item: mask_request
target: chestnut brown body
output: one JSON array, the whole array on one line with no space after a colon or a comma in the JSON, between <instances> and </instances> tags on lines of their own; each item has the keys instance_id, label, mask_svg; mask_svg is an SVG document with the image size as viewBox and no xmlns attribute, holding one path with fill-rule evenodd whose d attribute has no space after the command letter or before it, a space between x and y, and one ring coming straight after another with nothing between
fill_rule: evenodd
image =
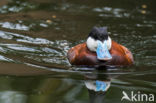
<instances>
[{"instance_id":1,"label":"chestnut brown body","mask_svg":"<svg viewBox=\"0 0 156 103\"><path fill-rule=\"evenodd\" d=\"M86 43L79 44L73 47L69 50L67 55L69 62L73 65L89 65L87 66L94 65L100 65L98 66L103 65L101 66L108 65L116 65L120 66L125 65L129 65L133 64L134 60L133 62L133 57L131 52L125 47L119 44L114 41L112 41L112 45L110 50L109 51L112 57L112 59L107 61L99 60L98 61L96 52L91 52L87 47Z\"/></svg>"}]
</instances>

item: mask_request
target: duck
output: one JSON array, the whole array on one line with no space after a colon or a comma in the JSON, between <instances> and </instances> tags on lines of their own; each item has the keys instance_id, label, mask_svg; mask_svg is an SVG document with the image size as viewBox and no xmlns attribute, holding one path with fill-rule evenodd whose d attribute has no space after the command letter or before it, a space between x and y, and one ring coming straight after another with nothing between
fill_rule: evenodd
<instances>
[{"instance_id":1,"label":"duck","mask_svg":"<svg viewBox=\"0 0 156 103\"><path fill-rule=\"evenodd\" d=\"M69 61L71 65L88 66L125 66L132 65L134 62L133 56L131 52L124 46L120 44L119 44L113 40L112 40L107 31L107 27L93 27L93 28L89 34L87 38L86 42L84 42L75 46L68 50L67 55L68 61Z\"/></svg>"}]
</instances>

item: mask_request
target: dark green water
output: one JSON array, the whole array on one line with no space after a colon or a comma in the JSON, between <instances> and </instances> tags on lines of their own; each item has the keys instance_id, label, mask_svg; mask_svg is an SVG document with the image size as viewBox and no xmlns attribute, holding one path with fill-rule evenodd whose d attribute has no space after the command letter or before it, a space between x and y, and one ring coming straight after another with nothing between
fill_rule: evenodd
<instances>
[{"instance_id":1,"label":"dark green water","mask_svg":"<svg viewBox=\"0 0 156 103\"><path fill-rule=\"evenodd\" d=\"M129 96L132 91L138 94L153 94L156 103L156 27L156 1L152 0L78 0L0 0L0 103L123 103L155 103L148 101L142 101L138 102L125 100L121 101L122 95L124 90ZM93 26L107 26L109 30L108 30L112 39L125 46L131 50L134 56L135 63L132 67L115 68L99 71L92 68L72 67L69 63L66 57L67 50L73 46L80 43L85 42L87 36ZM96 80L110 83L110 87L106 93L102 92L97 92L87 89L87 84L96 82Z\"/></svg>"}]
</instances>

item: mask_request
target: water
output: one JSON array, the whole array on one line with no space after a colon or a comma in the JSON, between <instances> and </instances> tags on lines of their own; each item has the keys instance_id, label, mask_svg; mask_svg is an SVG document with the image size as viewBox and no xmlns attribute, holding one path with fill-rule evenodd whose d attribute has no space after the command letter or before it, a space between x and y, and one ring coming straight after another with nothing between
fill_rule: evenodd
<instances>
[{"instance_id":1,"label":"water","mask_svg":"<svg viewBox=\"0 0 156 103\"><path fill-rule=\"evenodd\" d=\"M156 9L154 0L150 0L146 1L142 0L137 1L135 0L116 0L118 1L110 0L109 1L103 0L94 1L92 0L81 0L77 1L65 0L60 1L54 0L53 1L47 0L41 1L43 0L0 0L0 66L0 103L121 103L122 93L124 90L129 96L132 91L136 93L145 94L151 94L155 95L155 101L156 99L156 81L155 77L156 71L155 69L156 65L156 49L155 47L156 43L155 38L156 40ZM66 54L69 48L85 41L89 32L93 26L107 26L109 30L108 30L112 39L125 46L131 50L134 56L135 64L130 67L117 68L113 67L102 70L95 70L95 68L90 68L71 66L66 58ZM96 84L97 80L100 83L106 83L108 88L102 92L94 92L88 85ZM124 103L131 103L127 100L123 100ZM136 103L145 103L145 100Z\"/></svg>"}]
</instances>

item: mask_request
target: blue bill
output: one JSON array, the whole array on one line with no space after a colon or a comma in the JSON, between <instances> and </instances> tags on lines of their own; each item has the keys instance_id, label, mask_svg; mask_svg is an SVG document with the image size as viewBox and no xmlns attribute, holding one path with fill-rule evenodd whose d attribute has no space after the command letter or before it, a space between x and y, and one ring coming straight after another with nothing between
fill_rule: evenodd
<instances>
[{"instance_id":1,"label":"blue bill","mask_svg":"<svg viewBox=\"0 0 156 103\"><path fill-rule=\"evenodd\" d=\"M97 54L97 58L100 60L108 60L112 59L111 53L110 55L108 48L107 47L107 41L101 42L102 41L98 41L98 44L96 52Z\"/></svg>"},{"instance_id":2,"label":"blue bill","mask_svg":"<svg viewBox=\"0 0 156 103\"><path fill-rule=\"evenodd\" d=\"M106 91L107 85L105 82L101 81L98 81L97 79L96 84L96 91Z\"/></svg>"}]
</instances>

